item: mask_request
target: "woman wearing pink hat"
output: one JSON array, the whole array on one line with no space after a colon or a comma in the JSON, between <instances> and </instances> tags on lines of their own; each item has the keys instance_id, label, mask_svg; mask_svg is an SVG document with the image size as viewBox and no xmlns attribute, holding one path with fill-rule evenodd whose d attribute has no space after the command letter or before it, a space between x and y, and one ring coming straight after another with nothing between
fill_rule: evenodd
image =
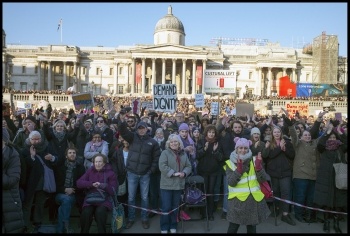
<instances>
[{"instance_id":1,"label":"woman wearing pink hat","mask_svg":"<svg viewBox=\"0 0 350 236\"><path fill-rule=\"evenodd\" d=\"M228 184L228 210L226 219L230 222L227 233L236 233L241 225L246 225L247 229L247 233L256 233L256 226L267 219L270 214L270 211L264 198L264 195L260 189L259 183L266 181L267 176L262 164L262 159L260 151L257 156L253 157L250 148L252 142L244 138L236 137L234 140L236 144L235 149L231 154L229 160L227 160L225 166Z\"/></svg>"}]
</instances>

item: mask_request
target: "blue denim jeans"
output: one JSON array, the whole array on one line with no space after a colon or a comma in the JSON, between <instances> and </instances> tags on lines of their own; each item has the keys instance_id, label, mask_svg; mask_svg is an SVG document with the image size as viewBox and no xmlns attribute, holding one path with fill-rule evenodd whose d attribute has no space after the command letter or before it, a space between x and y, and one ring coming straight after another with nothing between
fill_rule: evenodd
<instances>
[{"instance_id":1,"label":"blue denim jeans","mask_svg":"<svg viewBox=\"0 0 350 236\"><path fill-rule=\"evenodd\" d=\"M172 229L177 229L177 220L178 208L181 202L181 194L184 190L170 190L160 189L161 197L161 201L162 203L161 208L163 213L169 213L171 210L176 209L176 210L169 214L165 215L161 215L160 220L160 225L161 231L164 231Z\"/></svg>"},{"instance_id":2,"label":"blue denim jeans","mask_svg":"<svg viewBox=\"0 0 350 236\"><path fill-rule=\"evenodd\" d=\"M76 199L75 194L68 195L61 193L57 193L55 197L55 200L58 205L60 205L58 209L58 220L56 228L56 232L59 233L63 233L65 223L69 223L71 212L71 210L76 201Z\"/></svg>"},{"instance_id":3,"label":"blue denim jeans","mask_svg":"<svg viewBox=\"0 0 350 236\"><path fill-rule=\"evenodd\" d=\"M135 211L136 209L132 206L136 206L136 195L138 186L140 185L141 201L141 207L145 209L148 209L149 201L149 195L148 197L149 192L150 174L140 175L133 174L133 173L129 171L127 172L128 190L128 205L129 203L128 212L128 217L129 221L134 221L135 219ZM146 210L141 210L141 217L142 221L147 221L148 219L148 211Z\"/></svg>"},{"instance_id":4,"label":"blue denim jeans","mask_svg":"<svg viewBox=\"0 0 350 236\"><path fill-rule=\"evenodd\" d=\"M315 184L315 180L304 179L294 178L293 181L293 198L294 202L311 207L312 207L314 196ZM294 210L295 216L302 217L303 212L305 208L304 208L294 205Z\"/></svg>"},{"instance_id":5,"label":"blue denim jeans","mask_svg":"<svg viewBox=\"0 0 350 236\"><path fill-rule=\"evenodd\" d=\"M223 206L222 208L223 212L227 212L228 196L228 188L227 177L226 173L223 177L223 195L224 193L223 200Z\"/></svg>"}]
</instances>

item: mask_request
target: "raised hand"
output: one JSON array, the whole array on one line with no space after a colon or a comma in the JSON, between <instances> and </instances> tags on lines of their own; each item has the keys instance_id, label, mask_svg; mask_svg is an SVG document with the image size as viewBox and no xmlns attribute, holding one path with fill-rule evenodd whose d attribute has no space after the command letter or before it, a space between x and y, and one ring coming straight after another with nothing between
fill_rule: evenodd
<instances>
[{"instance_id":1,"label":"raised hand","mask_svg":"<svg viewBox=\"0 0 350 236\"><path fill-rule=\"evenodd\" d=\"M237 170L241 175L243 172L243 162L238 156L237 163Z\"/></svg>"}]
</instances>

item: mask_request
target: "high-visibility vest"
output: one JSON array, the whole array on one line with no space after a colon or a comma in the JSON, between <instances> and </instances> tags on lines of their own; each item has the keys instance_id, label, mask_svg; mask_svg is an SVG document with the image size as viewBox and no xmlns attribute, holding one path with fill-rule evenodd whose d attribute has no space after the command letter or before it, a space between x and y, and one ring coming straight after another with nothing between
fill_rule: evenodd
<instances>
[{"instance_id":1,"label":"high-visibility vest","mask_svg":"<svg viewBox=\"0 0 350 236\"><path fill-rule=\"evenodd\" d=\"M241 177L241 179L237 184L237 185L233 187L229 185L228 186L228 199L232 199L236 197L241 201L245 201L251 193L256 202L260 202L263 198L264 200L264 194L261 192L259 183L256 178L256 175L252 161L251 160L249 172L248 173L244 172ZM230 160L227 160L225 163L224 169L229 168L234 171L236 169L236 165Z\"/></svg>"}]
</instances>

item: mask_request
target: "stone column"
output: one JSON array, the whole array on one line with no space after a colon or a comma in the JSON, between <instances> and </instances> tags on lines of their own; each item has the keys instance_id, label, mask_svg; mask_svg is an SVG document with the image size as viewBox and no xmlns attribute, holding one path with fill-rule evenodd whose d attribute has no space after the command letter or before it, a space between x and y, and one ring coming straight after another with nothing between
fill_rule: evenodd
<instances>
[{"instance_id":1,"label":"stone column","mask_svg":"<svg viewBox=\"0 0 350 236\"><path fill-rule=\"evenodd\" d=\"M192 75L192 95L195 95L196 93L196 60L194 59L191 61L193 62Z\"/></svg>"},{"instance_id":2,"label":"stone column","mask_svg":"<svg viewBox=\"0 0 350 236\"><path fill-rule=\"evenodd\" d=\"M151 93L153 93L153 85L156 84L155 72L156 68L155 64L156 58L152 58L152 77L151 82L152 80L151 84L151 88L150 86L151 90Z\"/></svg>"},{"instance_id":3,"label":"stone column","mask_svg":"<svg viewBox=\"0 0 350 236\"><path fill-rule=\"evenodd\" d=\"M176 76L176 59L172 59L172 63L173 61L172 66L172 84L176 84L175 78Z\"/></svg>"},{"instance_id":4,"label":"stone column","mask_svg":"<svg viewBox=\"0 0 350 236\"><path fill-rule=\"evenodd\" d=\"M132 59L133 69L132 67L133 75L131 77L131 82L130 80L131 88L131 93L134 94L135 92L135 85L136 69L136 62L135 58Z\"/></svg>"},{"instance_id":5,"label":"stone column","mask_svg":"<svg viewBox=\"0 0 350 236\"><path fill-rule=\"evenodd\" d=\"M140 59L142 60L142 80L141 91L143 95L145 92L145 85L146 87L145 78L145 73L146 75L145 66L145 58Z\"/></svg>"},{"instance_id":6,"label":"stone column","mask_svg":"<svg viewBox=\"0 0 350 236\"><path fill-rule=\"evenodd\" d=\"M130 78L129 73L130 75L129 71L129 67L131 63L127 63L125 64L127 69L126 70L125 74L126 80L126 87L125 85L123 89L124 93L126 93L130 92L130 91L128 87L130 83Z\"/></svg>"},{"instance_id":7,"label":"stone column","mask_svg":"<svg viewBox=\"0 0 350 236\"><path fill-rule=\"evenodd\" d=\"M204 82L205 75L206 65L207 60L205 59L203 60L201 61L203 61L203 65L202 78L202 93L205 93L204 90L205 83Z\"/></svg>"},{"instance_id":8,"label":"stone column","mask_svg":"<svg viewBox=\"0 0 350 236\"><path fill-rule=\"evenodd\" d=\"M181 82L182 86L182 89L181 94L185 94L186 78L186 60L188 59L182 59L182 84Z\"/></svg>"},{"instance_id":9,"label":"stone column","mask_svg":"<svg viewBox=\"0 0 350 236\"><path fill-rule=\"evenodd\" d=\"M113 87L114 91L113 95L119 94L118 87L118 68L119 62L116 62L114 65L114 86L113 84L114 88Z\"/></svg>"},{"instance_id":10,"label":"stone column","mask_svg":"<svg viewBox=\"0 0 350 236\"><path fill-rule=\"evenodd\" d=\"M75 78L73 76L73 86L75 86L75 91L78 92L80 91L80 76L78 70L77 63L75 62L73 62L73 74L75 74ZM75 79L75 83L74 84L74 79Z\"/></svg>"},{"instance_id":11,"label":"stone column","mask_svg":"<svg viewBox=\"0 0 350 236\"><path fill-rule=\"evenodd\" d=\"M283 77L286 76L286 68L282 68L282 75Z\"/></svg>"},{"instance_id":12,"label":"stone column","mask_svg":"<svg viewBox=\"0 0 350 236\"><path fill-rule=\"evenodd\" d=\"M38 61L38 88L36 89L41 90L42 89L42 85L41 74L41 61Z\"/></svg>"},{"instance_id":13,"label":"stone column","mask_svg":"<svg viewBox=\"0 0 350 236\"><path fill-rule=\"evenodd\" d=\"M256 95L261 95L262 93L262 86L261 71L261 67L258 67L257 70L258 70L257 73L257 78L256 82L257 80L256 87Z\"/></svg>"},{"instance_id":14,"label":"stone column","mask_svg":"<svg viewBox=\"0 0 350 236\"><path fill-rule=\"evenodd\" d=\"M51 61L48 61L48 90L51 90L52 89L51 84L52 80L51 75L52 70L51 72L52 69L51 66Z\"/></svg>"},{"instance_id":15,"label":"stone column","mask_svg":"<svg viewBox=\"0 0 350 236\"><path fill-rule=\"evenodd\" d=\"M165 84L165 68L166 70L165 65L166 59L164 58L162 58L162 84Z\"/></svg>"},{"instance_id":16,"label":"stone column","mask_svg":"<svg viewBox=\"0 0 350 236\"><path fill-rule=\"evenodd\" d=\"M65 61L63 63L63 89L61 90L66 91L67 89L67 65Z\"/></svg>"},{"instance_id":17,"label":"stone column","mask_svg":"<svg viewBox=\"0 0 350 236\"><path fill-rule=\"evenodd\" d=\"M295 68L292 68L292 82L295 82Z\"/></svg>"},{"instance_id":18,"label":"stone column","mask_svg":"<svg viewBox=\"0 0 350 236\"><path fill-rule=\"evenodd\" d=\"M267 96L270 96L271 94L271 79L272 81L271 74L271 69L273 68L269 67L268 70L268 79L267 92Z\"/></svg>"}]
</instances>

